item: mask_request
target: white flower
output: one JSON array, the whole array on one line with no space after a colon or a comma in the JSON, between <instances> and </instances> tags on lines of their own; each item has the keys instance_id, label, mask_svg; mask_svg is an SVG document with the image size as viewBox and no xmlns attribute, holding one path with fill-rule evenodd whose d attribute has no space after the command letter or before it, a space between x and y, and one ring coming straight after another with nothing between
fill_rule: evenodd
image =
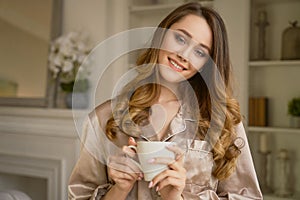
<instances>
[{"instance_id":1,"label":"white flower","mask_svg":"<svg viewBox=\"0 0 300 200\"><path fill-rule=\"evenodd\" d=\"M54 56L53 63L58 67L62 66L63 62L63 56L60 54L56 54L58 55Z\"/></svg>"},{"instance_id":2,"label":"white flower","mask_svg":"<svg viewBox=\"0 0 300 200\"><path fill-rule=\"evenodd\" d=\"M63 63L62 72L63 73L68 72L72 71L72 70L74 66L72 62L67 60Z\"/></svg>"},{"instance_id":3,"label":"white flower","mask_svg":"<svg viewBox=\"0 0 300 200\"><path fill-rule=\"evenodd\" d=\"M59 51L61 54L67 57L72 55L73 51L74 52L72 44L68 43L63 43L60 48Z\"/></svg>"},{"instance_id":4,"label":"white flower","mask_svg":"<svg viewBox=\"0 0 300 200\"><path fill-rule=\"evenodd\" d=\"M62 81L74 81L79 68L90 50L89 46L87 44L87 37L81 33L75 32L71 32L61 36L55 39L51 44L48 60L49 62L49 70L51 71L53 78L57 78L58 74L61 76ZM80 67L80 71L87 71L87 69L81 69ZM86 76L89 72L85 72Z\"/></svg>"},{"instance_id":5,"label":"white flower","mask_svg":"<svg viewBox=\"0 0 300 200\"><path fill-rule=\"evenodd\" d=\"M55 65L51 64L49 64L49 68L53 73L52 74L53 78L56 78L59 72L59 70Z\"/></svg>"}]
</instances>

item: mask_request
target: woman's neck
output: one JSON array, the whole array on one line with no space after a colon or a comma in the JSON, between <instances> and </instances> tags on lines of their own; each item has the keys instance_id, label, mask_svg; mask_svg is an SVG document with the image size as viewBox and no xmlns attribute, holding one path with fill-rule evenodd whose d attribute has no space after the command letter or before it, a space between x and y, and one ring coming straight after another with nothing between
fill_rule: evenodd
<instances>
[{"instance_id":1,"label":"woman's neck","mask_svg":"<svg viewBox=\"0 0 300 200\"><path fill-rule=\"evenodd\" d=\"M161 104L170 102L171 101L178 101L179 99L177 89L177 87L171 87L173 88L167 87L164 85L162 85L160 91L160 95L157 103L161 103Z\"/></svg>"}]
</instances>

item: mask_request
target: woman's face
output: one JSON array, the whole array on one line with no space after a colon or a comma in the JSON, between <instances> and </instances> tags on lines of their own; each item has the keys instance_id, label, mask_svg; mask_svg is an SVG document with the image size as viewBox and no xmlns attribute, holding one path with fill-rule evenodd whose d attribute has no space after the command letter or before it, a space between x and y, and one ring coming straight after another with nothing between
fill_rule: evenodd
<instances>
[{"instance_id":1,"label":"woman's face","mask_svg":"<svg viewBox=\"0 0 300 200\"><path fill-rule=\"evenodd\" d=\"M205 19L201 17L191 14L186 16L177 22L172 25L165 35L159 54L158 62L160 63L159 71L162 78L169 82L178 82L189 79L197 73L203 66L210 57L211 48L212 44L212 33L210 28Z\"/></svg>"}]
</instances>

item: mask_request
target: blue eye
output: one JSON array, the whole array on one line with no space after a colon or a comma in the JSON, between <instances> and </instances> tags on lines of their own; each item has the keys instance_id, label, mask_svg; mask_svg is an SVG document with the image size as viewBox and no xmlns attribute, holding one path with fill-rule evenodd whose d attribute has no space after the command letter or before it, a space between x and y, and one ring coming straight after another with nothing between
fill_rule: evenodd
<instances>
[{"instance_id":1,"label":"blue eye","mask_svg":"<svg viewBox=\"0 0 300 200\"><path fill-rule=\"evenodd\" d=\"M205 57L206 55L206 53L201 49L195 49L194 52L196 56L201 57Z\"/></svg>"},{"instance_id":2,"label":"blue eye","mask_svg":"<svg viewBox=\"0 0 300 200\"><path fill-rule=\"evenodd\" d=\"M186 41L184 37L178 33L174 33L175 37L175 39L178 43L182 45L186 44Z\"/></svg>"}]
</instances>

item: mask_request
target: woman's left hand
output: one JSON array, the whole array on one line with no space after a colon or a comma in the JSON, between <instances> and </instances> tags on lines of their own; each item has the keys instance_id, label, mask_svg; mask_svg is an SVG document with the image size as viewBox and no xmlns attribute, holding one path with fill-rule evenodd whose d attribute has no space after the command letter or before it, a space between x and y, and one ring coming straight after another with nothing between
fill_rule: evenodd
<instances>
[{"instance_id":1,"label":"woman's left hand","mask_svg":"<svg viewBox=\"0 0 300 200\"><path fill-rule=\"evenodd\" d=\"M173 146L168 146L167 149L175 153L175 160L168 158L157 157L150 163L157 164L164 164L168 165L169 169L166 170L157 175L149 184L149 187L155 187L156 185L156 190L160 192L162 199L167 200L167 199L178 200L182 199L182 196L181 196L185 186L186 176L186 169L183 167L184 163L184 151L178 147L171 145Z\"/></svg>"}]
</instances>

